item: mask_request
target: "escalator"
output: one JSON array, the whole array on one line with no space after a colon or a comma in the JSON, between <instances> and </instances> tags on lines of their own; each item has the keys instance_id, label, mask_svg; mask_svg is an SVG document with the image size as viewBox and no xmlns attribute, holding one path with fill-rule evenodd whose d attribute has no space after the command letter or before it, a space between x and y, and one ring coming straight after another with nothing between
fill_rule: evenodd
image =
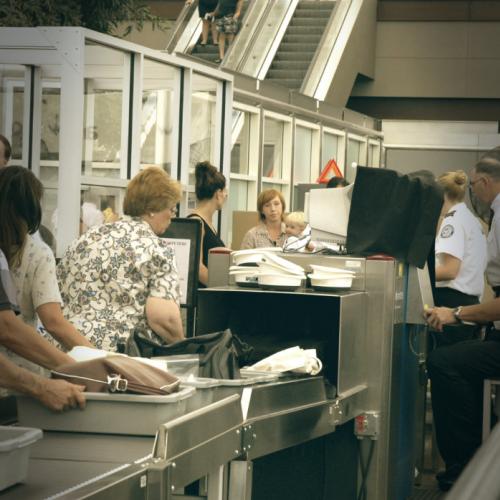
<instances>
[{"instance_id":1,"label":"escalator","mask_svg":"<svg viewBox=\"0 0 500 500\"><path fill-rule=\"evenodd\" d=\"M323 35L335 5L335 1L317 1L305 0L299 2L277 52L266 76L267 80L295 90L300 89L309 67Z\"/></svg>"},{"instance_id":2,"label":"escalator","mask_svg":"<svg viewBox=\"0 0 500 500\"><path fill-rule=\"evenodd\" d=\"M244 4L241 18L241 27L232 45L228 48L220 67L290 91L298 92L320 101L326 101L343 108L350 95L352 87L359 74L373 79L376 24L376 3L371 0L246 0ZM198 15L195 2L185 6L171 35L167 48L167 52L187 54L213 64L218 57L218 50L216 45L200 46L201 22Z\"/></svg>"}]
</instances>

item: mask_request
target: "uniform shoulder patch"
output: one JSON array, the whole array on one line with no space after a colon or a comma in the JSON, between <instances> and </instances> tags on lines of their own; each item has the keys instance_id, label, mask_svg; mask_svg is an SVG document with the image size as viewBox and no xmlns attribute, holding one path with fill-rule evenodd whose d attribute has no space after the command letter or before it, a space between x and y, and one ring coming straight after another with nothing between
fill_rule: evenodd
<instances>
[{"instance_id":1,"label":"uniform shoulder patch","mask_svg":"<svg viewBox=\"0 0 500 500\"><path fill-rule=\"evenodd\" d=\"M440 236L443 238L447 238L451 237L454 233L454 228L452 225L448 224L446 225L445 225L441 231Z\"/></svg>"}]
</instances>

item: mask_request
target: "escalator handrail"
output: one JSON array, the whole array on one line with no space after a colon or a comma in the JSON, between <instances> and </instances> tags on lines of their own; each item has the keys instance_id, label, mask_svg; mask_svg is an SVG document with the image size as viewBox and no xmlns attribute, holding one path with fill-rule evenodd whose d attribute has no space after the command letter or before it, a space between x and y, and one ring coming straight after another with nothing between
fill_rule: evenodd
<instances>
[{"instance_id":1,"label":"escalator handrail","mask_svg":"<svg viewBox=\"0 0 500 500\"><path fill-rule=\"evenodd\" d=\"M301 87L301 92L307 95L314 96L319 86L324 75L327 64L331 57L338 39L339 35L352 2L352 0L337 0L326 27L316 50ZM324 57L325 48L329 45L328 56ZM318 68L320 62L320 58L324 58L325 62ZM341 23L338 22L338 15L342 15ZM329 38L334 40L333 44L327 42ZM335 30L333 34L330 31Z\"/></svg>"},{"instance_id":2,"label":"escalator handrail","mask_svg":"<svg viewBox=\"0 0 500 500\"><path fill-rule=\"evenodd\" d=\"M180 13L171 31L170 31L165 50L169 53L174 52L179 41L190 20L197 10L198 2L197 0L193 0L190 4L186 3Z\"/></svg>"}]
</instances>

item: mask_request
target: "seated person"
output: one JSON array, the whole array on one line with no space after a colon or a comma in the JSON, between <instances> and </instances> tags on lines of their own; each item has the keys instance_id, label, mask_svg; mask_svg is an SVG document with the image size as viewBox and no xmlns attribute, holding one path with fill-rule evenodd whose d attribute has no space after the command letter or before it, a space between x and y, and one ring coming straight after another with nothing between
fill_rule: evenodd
<instances>
[{"instance_id":1,"label":"seated person","mask_svg":"<svg viewBox=\"0 0 500 500\"><path fill-rule=\"evenodd\" d=\"M150 338L156 333L163 342L170 343L184 338L179 307L180 292L178 275L174 251L165 239L158 237L165 232L176 212L176 205L181 199L180 184L159 167L150 167L141 171L129 182L123 205L124 218L115 222L92 227L70 246L58 265L57 273L64 305L64 314L97 348L115 352L137 331Z\"/></svg>"},{"instance_id":2,"label":"seated person","mask_svg":"<svg viewBox=\"0 0 500 500\"><path fill-rule=\"evenodd\" d=\"M304 213L298 211L296 212L292 212L286 215L284 219L287 237L282 249L285 251L291 251L300 252L311 251L315 248L311 241L311 228L305 219Z\"/></svg>"},{"instance_id":3,"label":"seated person","mask_svg":"<svg viewBox=\"0 0 500 500\"><path fill-rule=\"evenodd\" d=\"M6 257L14 287L17 292L17 300L23 320L34 327L38 325L38 317L49 334L68 350L77 345L93 346L90 342L78 332L74 326L64 318L61 308L61 299L56 278L56 268L54 256L50 248L38 238L34 238L33 234L39 229L42 213L40 204L43 191L42 183L28 169L18 166L11 166L0 171L0 231L0 248Z\"/></svg>"},{"instance_id":4,"label":"seated person","mask_svg":"<svg viewBox=\"0 0 500 500\"><path fill-rule=\"evenodd\" d=\"M337 176L333 176L335 177L330 178L326 186L328 188L330 188L345 187L349 185L349 183L345 178Z\"/></svg>"},{"instance_id":5,"label":"seated person","mask_svg":"<svg viewBox=\"0 0 500 500\"><path fill-rule=\"evenodd\" d=\"M20 356L49 369L53 369L60 365L74 362L71 358L41 337L34 329L23 322L14 312L15 306L10 302L11 298L7 293L8 289L11 293L13 288L9 280L7 261L0 250L0 269L2 270L0 282L0 347L6 348ZM82 408L86 405L83 393L84 387L61 380L52 380L35 374L18 366L8 359L4 354L0 352L0 388L13 390L35 397L51 410L58 411L78 405Z\"/></svg>"},{"instance_id":6,"label":"seated person","mask_svg":"<svg viewBox=\"0 0 500 500\"><path fill-rule=\"evenodd\" d=\"M257 209L261 222L256 226L247 231L241 243L241 249L266 248L276 246L282 247L286 238L285 225L283 222L284 213L286 209L285 200L281 192L274 189L266 189L259 194L257 201Z\"/></svg>"}]
</instances>

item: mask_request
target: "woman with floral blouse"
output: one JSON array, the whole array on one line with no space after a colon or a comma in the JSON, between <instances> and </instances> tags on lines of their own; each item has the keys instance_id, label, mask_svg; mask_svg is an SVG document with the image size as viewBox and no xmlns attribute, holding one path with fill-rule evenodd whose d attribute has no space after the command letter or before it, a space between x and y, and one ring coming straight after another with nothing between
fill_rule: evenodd
<instances>
[{"instance_id":1,"label":"woman with floral blouse","mask_svg":"<svg viewBox=\"0 0 500 500\"><path fill-rule=\"evenodd\" d=\"M129 183L123 205L124 217L118 221L91 228L70 246L58 266L57 274L64 303L64 314L96 347L116 352L119 344L126 342L136 330L150 337L156 335L165 342L169 343L182 339L183 333L179 305L179 280L173 251L159 235L165 232L176 212L176 205L181 199L181 186L160 168L152 167L141 171Z\"/></svg>"}]
</instances>

